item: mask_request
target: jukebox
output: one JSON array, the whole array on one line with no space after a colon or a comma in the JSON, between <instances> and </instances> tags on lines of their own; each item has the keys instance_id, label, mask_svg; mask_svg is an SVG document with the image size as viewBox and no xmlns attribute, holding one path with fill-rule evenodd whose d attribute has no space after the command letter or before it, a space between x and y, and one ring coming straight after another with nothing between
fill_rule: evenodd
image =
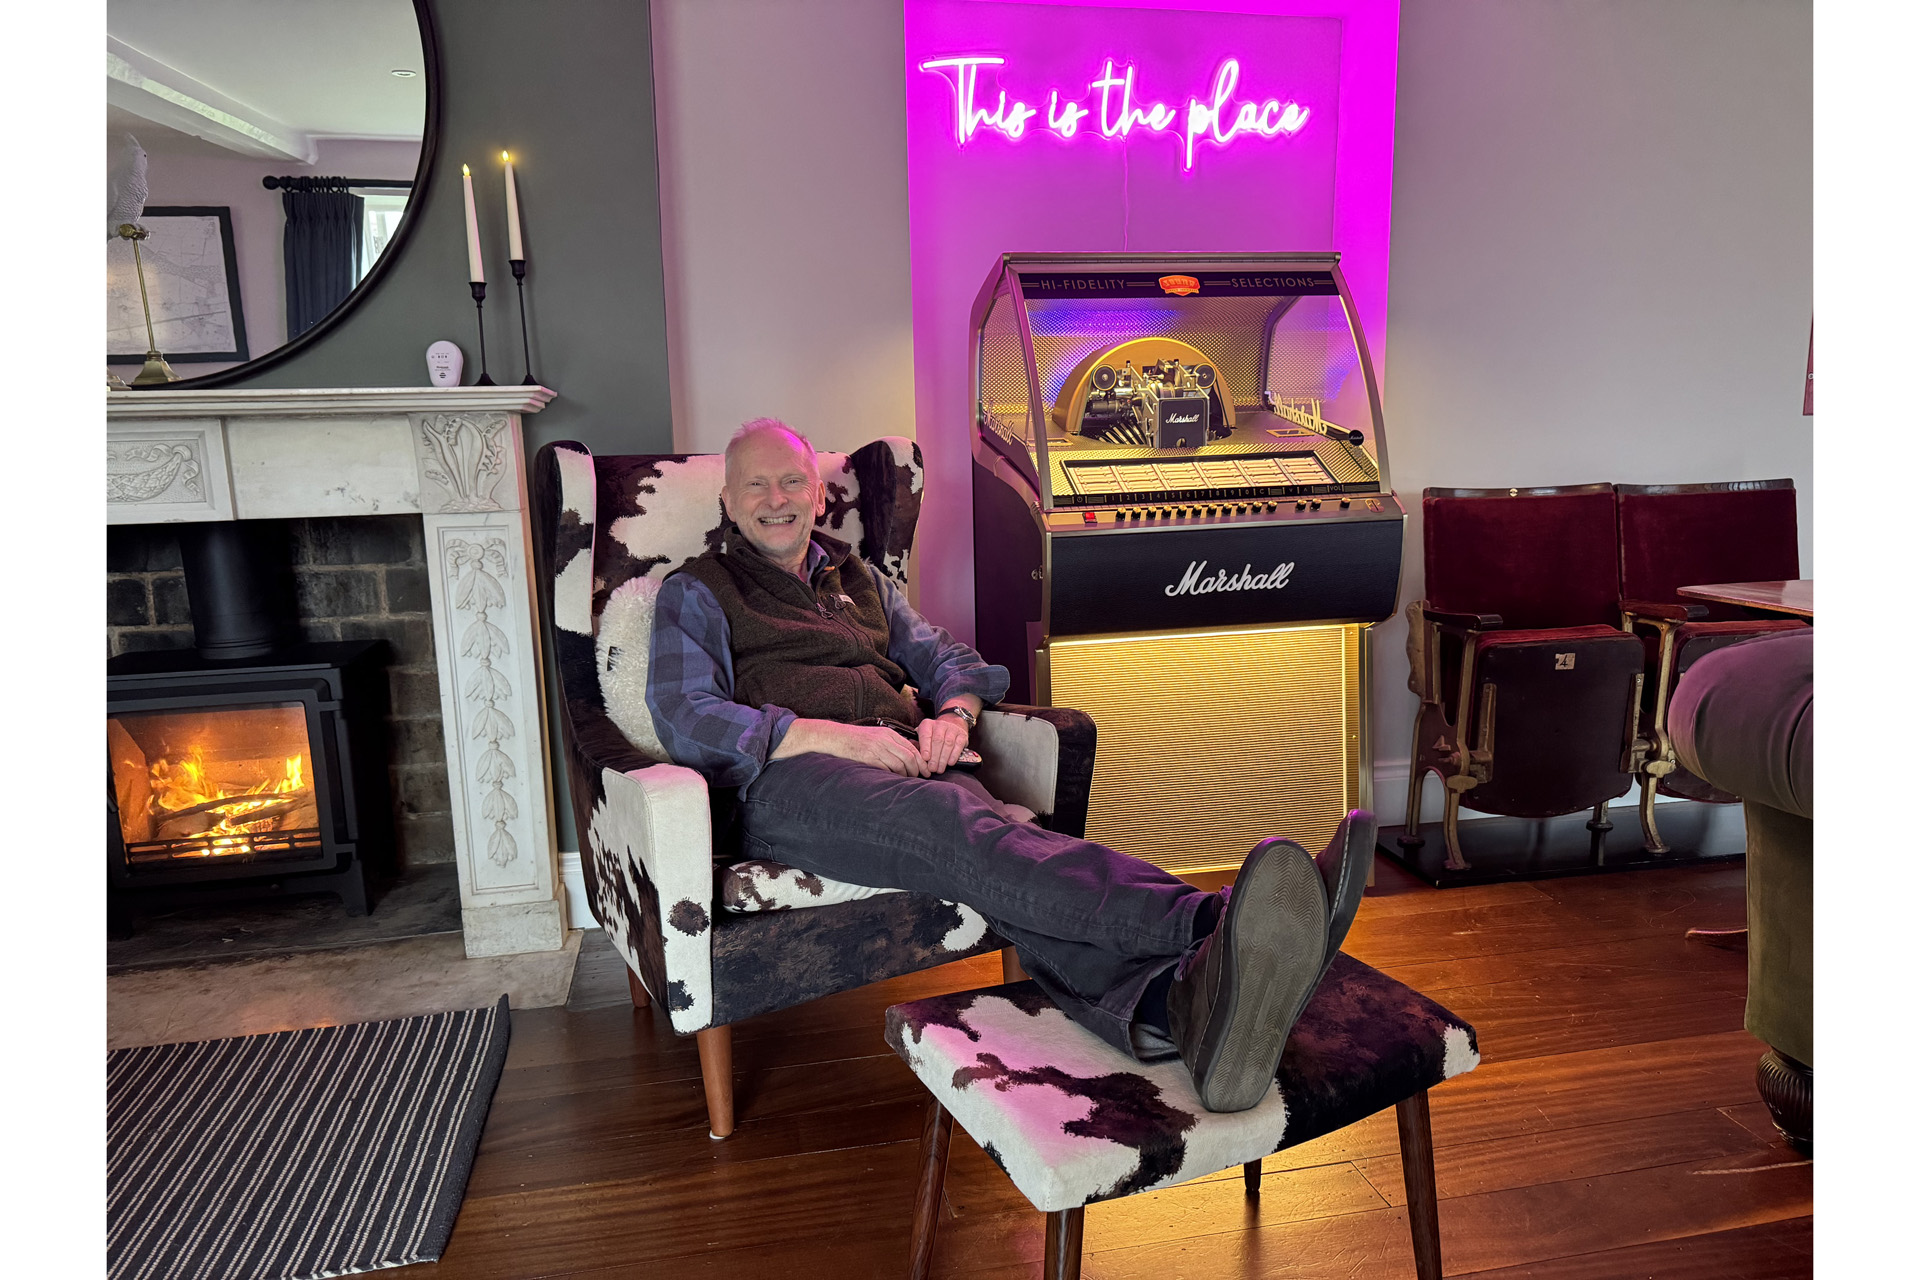
<instances>
[{"instance_id":1,"label":"jukebox","mask_svg":"<svg viewBox=\"0 0 1920 1280\"><path fill-rule=\"evenodd\" d=\"M1176 872L1235 869L1257 839L1281 834L1317 850L1350 807L1371 807L1366 628L1395 612L1404 513L1390 488L1379 398L1367 346L1334 253L1216 255L1004 255L980 290L971 315L975 414L973 485L977 648L1014 673L1010 699L1079 707L1095 718L1100 736L1087 836Z\"/></svg>"}]
</instances>

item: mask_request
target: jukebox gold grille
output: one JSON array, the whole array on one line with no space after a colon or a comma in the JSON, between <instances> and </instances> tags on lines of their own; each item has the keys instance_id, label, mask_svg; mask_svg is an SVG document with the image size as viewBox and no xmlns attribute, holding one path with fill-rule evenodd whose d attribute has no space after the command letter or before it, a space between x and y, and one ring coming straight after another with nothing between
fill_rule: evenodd
<instances>
[{"instance_id":1,"label":"jukebox gold grille","mask_svg":"<svg viewBox=\"0 0 1920 1280\"><path fill-rule=\"evenodd\" d=\"M1267 836L1288 836L1314 852L1328 841L1341 817L1360 802L1362 628L1349 624L1051 641L1043 656L1051 703L1087 711L1099 729L1087 837L1177 873L1237 868L1253 844Z\"/></svg>"}]
</instances>

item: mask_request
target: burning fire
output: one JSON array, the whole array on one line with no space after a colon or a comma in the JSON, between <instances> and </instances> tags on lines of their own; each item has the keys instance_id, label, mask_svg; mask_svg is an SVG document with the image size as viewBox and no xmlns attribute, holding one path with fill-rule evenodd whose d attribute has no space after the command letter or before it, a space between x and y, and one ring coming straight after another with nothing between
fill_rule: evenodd
<instances>
[{"instance_id":1,"label":"burning fire","mask_svg":"<svg viewBox=\"0 0 1920 1280\"><path fill-rule=\"evenodd\" d=\"M185 856L214 856L252 852L252 835L286 829L286 818L312 817L311 792L306 782L303 755L285 756L283 777L268 777L241 791L210 781L201 754L196 750L176 761L165 757L153 761L148 770L150 790L149 809L157 832L177 838L198 838L206 841L204 847Z\"/></svg>"}]
</instances>

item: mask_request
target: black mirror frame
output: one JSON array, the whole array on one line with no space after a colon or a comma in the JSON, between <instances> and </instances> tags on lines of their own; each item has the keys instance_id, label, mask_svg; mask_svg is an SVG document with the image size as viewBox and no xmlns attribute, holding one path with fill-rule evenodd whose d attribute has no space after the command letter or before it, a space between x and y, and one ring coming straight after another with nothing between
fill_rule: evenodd
<instances>
[{"instance_id":1,"label":"black mirror frame","mask_svg":"<svg viewBox=\"0 0 1920 1280\"><path fill-rule=\"evenodd\" d=\"M212 388L227 385L275 366L309 348L333 330L380 283L409 240L431 179L440 131L441 81L437 37L429 0L412 0L421 38L426 107L419 160L406 211L377 261L349 294L334 309L302 333L272 351L226 369L176 381L132 388L138 392Z\"/></svg>"}]
</instances>

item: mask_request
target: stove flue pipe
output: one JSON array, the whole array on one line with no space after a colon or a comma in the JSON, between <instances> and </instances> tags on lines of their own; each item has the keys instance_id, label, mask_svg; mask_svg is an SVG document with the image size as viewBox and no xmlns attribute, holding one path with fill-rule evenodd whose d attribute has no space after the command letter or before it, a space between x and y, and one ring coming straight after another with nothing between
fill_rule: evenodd
<instances>
[{"instance_id":1,"label":"stove flue pipe","mask_svg":"<svg viewBox=\"0 0 1920 1280\"><path fill-rule=\"evenodd\" d=\"M208 660L256 658L270 653L280 638L283 616L280 577L288 562L284 527L275 521L216 521L178 524L179 544L198 652Z\"/></svg>"}]
</instances>

